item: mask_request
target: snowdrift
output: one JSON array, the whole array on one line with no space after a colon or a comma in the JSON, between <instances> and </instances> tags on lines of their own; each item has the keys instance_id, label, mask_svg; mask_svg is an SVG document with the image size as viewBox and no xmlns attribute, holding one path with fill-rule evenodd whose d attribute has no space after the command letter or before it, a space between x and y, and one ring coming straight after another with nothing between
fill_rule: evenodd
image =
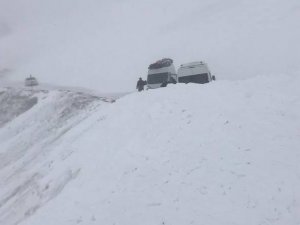
<instances>
[{"instance_id":1,"label":"snowdrift","mask_svg":"<svg viewBox=\"0 0 300 225\"><path fill-rule=\"evenodd\" d=\"M66 133L82 121L98 107L103 104L106 99L84 93L65 90L52 90L35 88L35 89L15 87L2 87L0 90L0 198L0 224L16 224L24 218L31 214L42 205L59 193L66 184L75 176L76 172L69 169L59 170L54 179L56 180L55 184L50 185L52 181L49 175L52 171L53 163L53 150L55 156L62 162L64 157L71 153L67 148L62 151L55 151L56 147L64 138Z\"/></svg>"},{"instance_id":2,"label":"snowdrift","mask_svg":"<svg viewBox=\"0 0 300 225\"><path fill-rule=\"evenodd\" d=\"M60 99L58 92L47 97L44 105L40 101L29 110L6 124L0 129L1 159L4 154L13 154L5 167L1 169L0 208L0 224L40 225L107 224L137 225L170 224L174 225L191 224L227 225L232 224L250 224L295 225L300 223L300 149L300 78L295 76L278 76L276 77L258 77L244 81L219 81L204 85L186 84L171 85L165 88L130 94L118 100L114 104L90 103L83 109L78 109L70 119L60 119L59 115L66 102ZM38 144L21 149L18 153L13 153L16 145L25 146L16 135L37 140L42 139ZM41 126L56 117L55 128L50 127L41 132ZM50 140L56 134L60 136L57 141ZM28 120L29 115L34 115L34 120ZM40 100L45 94L39 93ZM50 103L56 106L47 108ZM51 133L51 128L58 130Z\"/></svg>"}]
</instances>

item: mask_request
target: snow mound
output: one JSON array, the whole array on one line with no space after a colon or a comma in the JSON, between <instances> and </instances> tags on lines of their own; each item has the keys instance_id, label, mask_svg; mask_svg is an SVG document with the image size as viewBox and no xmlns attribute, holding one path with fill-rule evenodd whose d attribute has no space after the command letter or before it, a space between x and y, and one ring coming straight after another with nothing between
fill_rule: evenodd
<instances>
[{"instance_id":1,"label":"snow mound","mask_svg":"<svg viewBox=\"0 0 300 225\"><path fill-rule=\"evenodd\" d=\"M9 225L25 219L19 224L26 225L41 225L108 224L137 225L170 224L174 225L191 224L227 225L232 224L296 225L300 223L300 167L299 163L300 129L300 79L296 76L277 76L275 77L258 77L244 81L218 81L205 85L187 84L171 85L165 88L130 94L117 100L115 104L106 104L96 108L90 115L82 122L71 128L55 145L36 146L34 150L52 149L48 154L40 154L39 160L30 161L26 170L19 174L12 173L14 167L1 174L1 184L0 223ZM6 187L4 174L9 174L15 182L20 179L25 181L17 186L12 183ZM35 131L41 119L37 118L30 127L32 139L36 135ZM25 190L19 195L9 199L19 189ZM7 194L10 187L14 187L14 192ZM44 109L36 110L40 112L49 111ZM56 102L60 98L54 98L52 102ZM22 121L28 121L22 115Z\"/></svg>"},{"instance_id":2,"label":"snow mound","mask_svg":"<svg viewBox=\"0 0 300 225\"><path fill-rule=\"evenodd\" d=\"M55 185L49 187L49 180L45 179L51 171L51 167L53 163L51 156L53 148L63 140L66 133L85 119L98 107L107 99L80 92L74 92L66 90L58 90L36 89L13 87L1 87L0 92L0 167L0 224L15 224L20 221L25 217L31 214L42 205L56 195L69 181L77 173L70 171L60 171L59 177L55 177L56 181ZM62 157L69 152L65 148L63 152L55 152L56 156Z\"/></svg>"}]
</instances>

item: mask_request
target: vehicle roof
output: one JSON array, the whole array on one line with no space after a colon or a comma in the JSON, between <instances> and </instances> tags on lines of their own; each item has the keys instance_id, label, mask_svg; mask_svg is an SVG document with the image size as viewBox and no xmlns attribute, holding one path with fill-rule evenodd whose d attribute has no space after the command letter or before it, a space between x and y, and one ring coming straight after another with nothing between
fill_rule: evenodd
<instances>
[{"instance_id":1,"label":"vehicle roof","mask_svg":"<svg viewBox=\"0 0 300 225\"><path fill-rule=\"evenodd\" d=\"M156 61L156 62L149 65L148 69L158 69L170 66L172 63L173 65L173 60L169 58L163 58L163 59Z\"/></svg>"},{"instance_id":2,"label":"vehicle roof","mask_svg":"<svg viewBox=\"0 0 300 225\"><path fill-rule=\"evenodd\" d=\"M36 78L34 77L30 77L26 78L26 80L36 80Z\"/></svg>"},{"instance_id":3,"label":"vehicle roof","mask_svg":"<svg viewBox=\"0 0 300 225\"><path fill-rule=\"evenodd\" d=\"M164 73L168 72L169 73L176 74L176 70L174 64L171 64L170 66L157 69L149 69L148 71L148 75L156 74L160 73Z\"/></svg>"},{"instance_id":4,"label":"vehicle roof","mask_svg":"<svg viewBox=\"0 0 300 225\"><path fill-rule=\"evenodd\" d=\"M180 65L182 66L178 69L177 76L179 77L188 76L192 75L203 74L207 73L210 74L210 71L207 65L203 62L193 62L189 63Z\"/></svg>"},{"instance_id":5,"label":"vehicle roof","mask_svg":"<svg viewBox=\"0 0 300 225\"><path fill-rule=\"evenodd\" d=\"M201 66L205 65L206 67L206 63L202 61L195 61L197 62L192 62L184 64L181 64L180 68L181 67L188 67Z\"/></svg>"}]
</instances>

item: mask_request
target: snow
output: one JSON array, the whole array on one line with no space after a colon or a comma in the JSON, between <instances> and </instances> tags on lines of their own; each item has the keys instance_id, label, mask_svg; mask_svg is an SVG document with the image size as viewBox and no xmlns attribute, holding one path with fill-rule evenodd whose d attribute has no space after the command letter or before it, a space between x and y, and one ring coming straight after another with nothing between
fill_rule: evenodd
<instances>
[{"instance_id":1,"label":"snow","mask_svg":"<svg viewBox=\"0 0 300 225\"><path fill-rule=\"evenodd\" d=\"M0 224L14 224L32 213L38 208L50 199L54 197L74 175L72 171L61 171L55 179L58 181L49 190L43 180L49 173L49 170L54 162L51 156L54 146L59 144L62 138L66 133L91 114L99 104L109 104L104 102L105 98L79 92L72 92L68 90L57 90L37 89L14 87L2 87L0 90L0 141L1 145L0 152L0 175L1 179L0 186L1 191L0 200ZM61 157L70 154L68 150L63 149L63 152L54 152Z\"/></svg>"},{"instance_id":2,"label":"snow","mask_svg":"<svg viewBox=\"0 0 300 225\"><path fill-rule=\"evenodd\" d=\"M147 225L158 224L205 224L214 225L227 224L295 225L300 224L300 152L300 107L299 74L292 75L258 76L247 80L229 81L218 81L203 85L189 84L170 85L164 88L129 94L111 104L83 93L56 91L30 93L25 95L38 98L37 104L17 117L10 120L0 129L1 156L0 185L0 224L9 225L13 224L30 225L119 224L126 225L143 224ZM4 93L15 92L20 96L17 88L3 90ZM84 104L74 108L75 103L83 99ZM10 160L5 166L2 159L9 156ZM66 112L65 117L61 118L62 112ZM21 96L29 92L23 90Z\"/></svg>"}]
</instances>

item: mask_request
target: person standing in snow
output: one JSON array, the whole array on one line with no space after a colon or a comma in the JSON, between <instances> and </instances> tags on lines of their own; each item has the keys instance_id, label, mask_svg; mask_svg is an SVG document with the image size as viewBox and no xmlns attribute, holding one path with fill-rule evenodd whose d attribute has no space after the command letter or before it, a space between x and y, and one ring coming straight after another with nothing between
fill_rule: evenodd
<instances>
[{"instance_id":1,"label":"person standing in snow","mask_svg":"<svg viewBox=\"0 0 300 225\"><path fill-rule=\"evenodd\" d=\"M137 88L139 92L144 90L144 86L148 83L145 81L143 81L141 77L140 77L137 83L136 88L136 90Z\"/></svg>"}]
</instances>

